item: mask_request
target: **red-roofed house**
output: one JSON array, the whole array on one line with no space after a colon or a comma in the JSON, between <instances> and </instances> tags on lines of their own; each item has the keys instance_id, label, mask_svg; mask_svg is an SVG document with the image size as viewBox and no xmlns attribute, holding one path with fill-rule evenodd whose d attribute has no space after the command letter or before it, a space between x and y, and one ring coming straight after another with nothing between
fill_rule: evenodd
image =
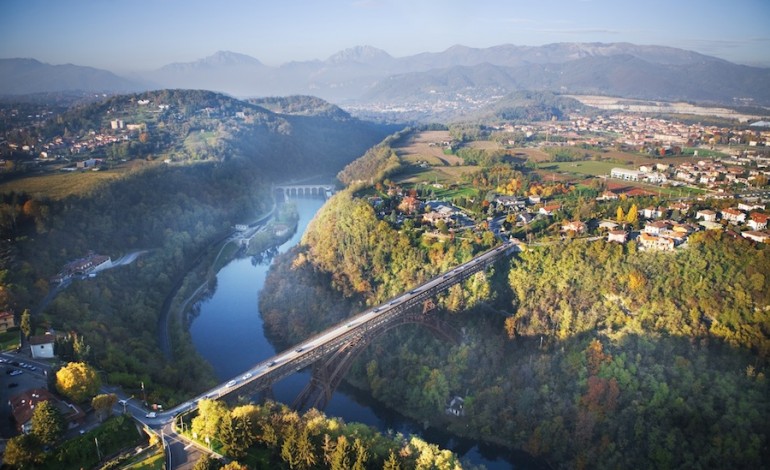
<instances>
[{"instance_id":1,"label":"red-roofed house","mask_svg":"<svg viewBox=\"0 0 770 470\"><path fill-rule=\"evenodd\" d=\"M745 221L746 217L745 213L736 209L730 208L721 210L721 215L722 219L726 220L732 223L740 223Z\"/></svg>"},{"instance_id":2,"label":"red-roofed house","mask_svg":"<svg viewBox=\"0 0 770 470\"><path fill-rule=\"evenodd\" d=\"M650 249L669 251L674 249L675 245L674 241L672 239L661 237L644 232L640 234L639 239L641 246Z\"/></svg>"},{"instance_id":3,"label":"red-roofed house","mask_svg":"<svg viewBox=\"0 0 770 470\"><path fill-rule=\"evenodd\" d=\"M763 230L767 227L767 223L770 218L768 215L756 212L752 212L750 215L749 220L746 224L754 230Z\"/></svg>"},{"instance_id":4,"label":"red-roofed house","mask_svg":"<svg viewBox=\"0 0 770 470\"><path fill-rule=\"evenodd\" d=\"M617 242L622 244L626 242L628 235L626 231L622 230L613 230L608 232L608 242Z\"/></svg>"},{"instance_id":5,"label":"red-roofed house","mask_svg":"<svg viewBox=\"0 0 770 470\"><path fill-rule=\"evenodd\" d=\"M10 398L9 403L11 407L11 412L16 422L17 428L20 432L27 433L31 432L31 420L35 407L40 403L44 401L49 401L59 410L70 428L78 427L83 421L85 417L85 413L77 406L60 400L44 389L31 389Z\"/></svg>"},{"instance_id":6,"label":"red-roofed house","mask_svg":"<svg viewBox=\"0 0 770 470\"><path fill-rule=\"evenodd\" d=\"M539 213L547 216L551 216L554 212L560 209L560 205L558 204L551 204L542 207L539 209Z\"/></svg>"}]
</instances>

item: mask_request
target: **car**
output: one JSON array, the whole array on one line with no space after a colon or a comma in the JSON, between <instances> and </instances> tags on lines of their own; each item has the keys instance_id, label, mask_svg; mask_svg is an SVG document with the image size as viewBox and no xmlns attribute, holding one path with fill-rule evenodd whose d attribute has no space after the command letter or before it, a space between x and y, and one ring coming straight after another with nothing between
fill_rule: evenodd
<instances>
[{"instance_id":1,"label":"car","mask_svg":"<svg viewBox=\"0 0 770 470\"><path fill-rule=\"evenodd\" d=\"M10 374L10 376L15 376L19 375L23 373L23 371L16 369L18 370L13 370Z\"/></svg>"},{"instance_id":2,"label":"car","mask_svg":"<svg viewBox=\"0 0 770 470\"><path fill-rule=\"evenodd\" d=\"M347 329L348 328L355 326L356 322L351 322L346 325Z\"/></svg>"},{"instance_id":3,"label":"car","mask_svg":"<svg viewBox=\"0 0 770 470\"><path fill-rule=\"evenodd\" d=\"M34 371L38 369L35 366L29 365L28 369L29 367L29 371L30 370Z\"/></svg>"},{"instance_id":4,"label":"car","mask_svg":"<svg viewBox=\"0 0 770 470\"><path fill-rule=\"evenodd\" d=\"M271 367L275 365L276 363L276 361L270 361L267 365L267 367Z\"/></svg>"},{"instance_id":5,"label":"car","mask_svg":"<svg viewBox=\"0 0 770 470\"><path fill-rule=\"evenodd\" d=\"M295 348L295 352L297 352L298 353L303 351L304 349L304 347L300 347L296 349Z\"/></svg>"},{"instance_id":6,"label":"car","mask_svg":"<svg viewBox=\"0 0 770 470\"><path fill-rule=\"evenodd\" d=\"M18 383L9 383L8 386L8 388L14 388L18 386Z\"/></svg>"},{"instance_id":7,"label":"car","mask_svg":"<svg viewBox=\"0 0 770 470\"><path fill-rule=\"evenodd\" d=\"M158 417L157 416L156 412L153 411L146 414L146 418L150 418L150 419L154 418Z\"/></svg>"},{"instance_id":8,"label":"car","mask_svg":"<svg viewBox=\"0 0 770 470\"><path fill-rule=\"evenodd\" d=\"M247 380L251 378L252 376L252 374L251 373L247 373L242 376L243 381L244 380Z\"/></svg>"},{"instance_id":9,"label":"car","mask_svg":"<svg viewBox=\"0 0 770 470\"><path fill-rule=\"evenodd\" d=\"M233 387L236 383L236 381L234 380L230 380L230 381L226 383L226 387Z\"/></svg>"}]
</instances>

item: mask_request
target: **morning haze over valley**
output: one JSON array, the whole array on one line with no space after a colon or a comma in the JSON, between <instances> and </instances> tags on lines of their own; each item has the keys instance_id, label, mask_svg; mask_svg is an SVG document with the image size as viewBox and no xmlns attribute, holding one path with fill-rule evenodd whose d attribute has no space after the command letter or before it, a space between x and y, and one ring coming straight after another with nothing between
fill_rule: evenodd
<instances>
[{"instance_id":1,"label":"morning haze over valley","mask_svg":"<svg viewBox=\"0 0 770 470\"><path fill-rule=\"evenodd\" d=\"M210 3L202 0L115 4L90 1L9 0L0 7L0 454L7 469L399 469L770 468L770 53L770 7L761 0L650 2L545 0L541 2L356 0Z\"/></svg>"}]
</instances>

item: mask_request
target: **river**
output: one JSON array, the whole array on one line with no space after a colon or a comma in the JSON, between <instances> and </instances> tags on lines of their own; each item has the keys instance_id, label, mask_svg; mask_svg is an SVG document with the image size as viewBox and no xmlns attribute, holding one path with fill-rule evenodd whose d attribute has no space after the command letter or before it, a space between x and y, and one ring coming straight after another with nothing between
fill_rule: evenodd
<instances>
[{"instance_id":1,"label":"river","mask_svg":"<svg viewBox=\"0 0 770 470\"><path fill-rule=\"evenodd\" d=\"M190 327L193 343L200 354L211 363L218 377L222 381L238 376L258 362L274 355L276 351L264 335L263 323L259 309L259 298L269 267L270 259L261 264L253 264L251 257L233 260L217 273L216 291L198 304L199 312ZM383 431L391 430L405 434L418 434L428 441L456 452L462 459L475 465L482 465L491 470L517 468L543 468L542 464L533 460L525 452L511 452L503 448L479 444L473 440L456 438L437 430L427 429L387 408L360 392L342 386L335 393L324 411L327 415L341 417L347 422L359 422L374 426ZM282 254L299 242L309 222L325 201L319 198L294 198L299 215L297 232L277 249ZM272 386L275 400L290 404L298 395L309 379L309 372L300 372Z\"/></svg>"}]
</instances>

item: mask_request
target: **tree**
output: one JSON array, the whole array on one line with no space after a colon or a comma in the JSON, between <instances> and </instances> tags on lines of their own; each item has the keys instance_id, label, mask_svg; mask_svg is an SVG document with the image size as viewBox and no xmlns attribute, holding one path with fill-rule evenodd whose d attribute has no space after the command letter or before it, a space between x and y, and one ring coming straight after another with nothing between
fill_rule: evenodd
<instances>
[{"instance_id":1,"label":"tree","mask_svg":"<svg viewBox=\"0 0 770 470\"><path fill-rule=\"evenodd\" d=\"M60 412L51 401L46 400L39 403L35 406L31 419L32 433L38 438L41 443L48 445L52 445L62 436L65 426L64 420Z\"/></svg>"},{"instance_id":2,"label":"tree","mask_svg":"<svg viewBox=\"0 0 770 470\"><path fill-rule=\"evenodd\" d=\"M20 328L22 333L23 333L25 338L29 338L32 332L31 315L30 311L26 308L21 315Z\"/></svg>"},{"instance_id":3,"label":"tree","mask_svg":"<svg viewBox=\"0 0 770 470\"><path fill-rule=\"evenodd\" d=\"M239 458L246 456L248 448L255 443L255 438L249 418L246 416L234 416L227 414L221 419L219 436L225 451L230 457Z\"/></svg>"},{"instance_id":4,"label":"tree","mask_svg":"<svg viewBox=\"0 0 770 470\"><path fill-rule=\"evenodd\" d=\"M355 438L353 447L356 458L353 466L353 470L366 470L366 463L369 459L369 454L366 446L360 438Z\"/></svg>"},{"instance_id":5,"label":"tree","mask_svg":"<svg viewBox=\"0 0 770 470\"><path fill-rule=\"evenodd\" d=\"M20 469L33 468L34 464L42 462L44 456L42 453L41 444L38 438L33 434L22 434L12 437L7 441L3 457L3 464L13 467L16 467Z\"/></svg>"},{"instance_id":6,"label":"tree","mask_svg":"<svg viewBox=\"0 0 770 470\"><path fill-rule=\"evenodd\" d=\"M638 208L636 204L633 204L629 210L628 214L626 216L626 221L631 224L637 223L638 219Z\"/></svg>"},{"instance_id":7,"label":"tree","mask_svg":"<svg viewBox=\"0 0 770 470\"><path fill-rule=\"evenodd\" d=\"M350 461L350 457L348 453L349 446L347 438L343 435L337 437L337 443L332 452L330 466L331 470L343 470L350 469L351 466Z\"/></svg>"},{"instance_id":8,"label":"tree","mask_svg":"<svg viewBox=\"0 0 770 470\"><path fill-rule=\"evenodd\" d=\"M383 466L383 470L401 470L401 466L398 459L393 451L394 450L390 450L389 455Z\"/></svg>"},{"instance_id":9,"label":"tree","mask_svg":"<svg viewBox=\"0 0 770 470\"><path fill-rule=\"evenodd\" d=\"M61 369L56 374L56 388L60 393L76 402L80 403L95 395L98 391L101 385L99 377L96 371L92 367L85 363L79 362L71 362Z\"/></svg>"},{"instance_id":10,"label":"tree","mask_svg":"<svg viewBox=\"0 0 770 470\"><path fill-rule=\"evenodd\" d=\"M95 396L92 400L91 404L97 415L100 421L102 421L107 417L111 415L113 408L117 402L118 398L116 394L100 394Z\"/></svg>"},{"instance_id":11,"label":"tree","mask_svg":"<svg viewBox=\"0 0 770 470\"><path fill-rule=\"evenodd\" d=\"M215 400L203 399L199 401L198 410L198 415L193 419L191 428L193 433L198 436L203 438L207 437L211 438L217 435L219 431L221 422L229 412L224 404Z\"/></svg>"},{"instance_id":12,"label":"tree","mask_svg":"<svg viewBox=\"0 0 770 470\"><path fill-rule=\"evenodd\" d=\"M616 215L616 219L618 222L619 223L624 223L625 219L625 215L622 206L618 206Z\"/></svg>"},{"instance_id":13,"label":"tree","mask_svg":"<svg viewBox=\"0 0 770 470\"><path fill-rule=\"evenodd\" d=\"M192 470L219 470L222 464L220 460L212 458L209 454L203 454L195 464Z\"/></svg>"}]
</instances>

